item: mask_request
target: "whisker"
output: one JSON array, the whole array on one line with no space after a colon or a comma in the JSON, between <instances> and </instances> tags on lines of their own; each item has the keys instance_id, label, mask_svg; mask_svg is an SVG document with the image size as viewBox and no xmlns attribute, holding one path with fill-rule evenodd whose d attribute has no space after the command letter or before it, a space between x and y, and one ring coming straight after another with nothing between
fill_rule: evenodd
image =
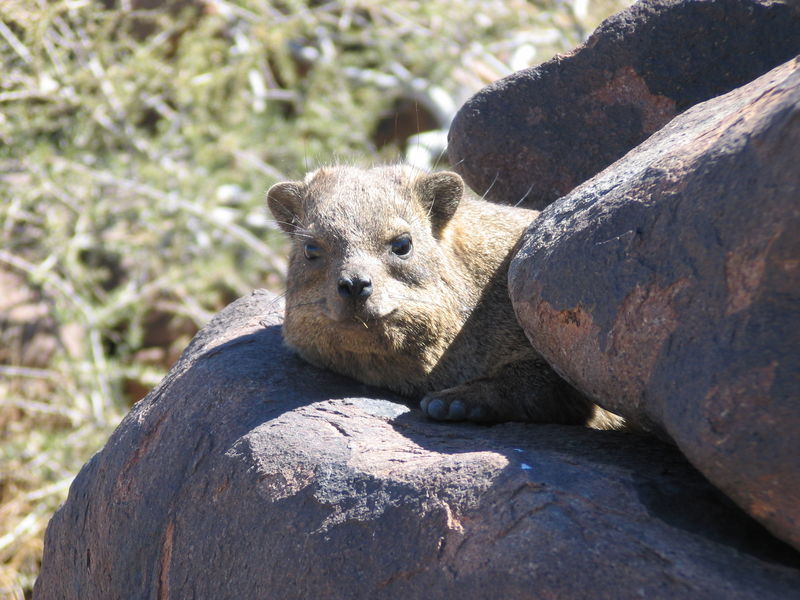
<instances>
[{"instance_id":1,"label":"whisker","mask_svg":"<svg viewBox=\"0 0 800 600\"><path fill-rule=\"evenodd\" d=\"M313 239L313 236L307 232L303 230L302 226L293 222L288 222L276 219L271 219L268 221L274 223L277 225L285 225L294 228L293 232L284 230L287 235L294 238L305 239Z\"/></svg>"},{"instance_id":2,"label":"whisker","mask_svg":"<svg viewBox=\"0 0 800 600\"><path fill-rule=\"evenodd\" d=\"M447 146L445 146L440 152L436 158L432 166L432 170L436 170L440 162L447 152ZM460 160L458 164L459 164L464 161L463 160L463 158L461 162Z\"/></svg>"},{"instance_id":3,"label":"whisker","mask_svg":"<svg viewBox=\"0 0 800 600\"><path fill-rule=\"evenodd\" d=\"M287 310L308 306L325 305L325 298L321 298L318 300L306 302L303 302L287 305Z\"/></svg>"},{"instance_id":4,"label":"whisker","mask_svg":"<svg viewBox=\"0 0 800 600\"><path fill-rule=\"evenodd\" d=\"M486 198L494 186L497 181L499 177L499 172L500 171L496 172L495 176L490 185L481 197L482 200L486 200Z\"/></svg>"},{"instance_id":5,"label":"whisker","mask_svg":"<svg viewBox=\"0 0 800 600\"><path fill-rule=\"evenodd\" d=\"M526 192L521 198L518 202L513 205L514 207L518 207L528 196L533 188L534 184L532 183L529 187Z\"/></svg>"},{"instance_id":6,"label":"whisker","mask_svg":"<svg viewBox=\"0 0 800 600\"><path fill-rule=\"evenodd\" d=\"M386 297L389 301L395 302L401 305L425 305L440 308L443 304L440 302L427 300L416 297L410 297L399 295L391 295L387 294ZM461 307L459 307L459 311L462 312Z\"/></svg>"},{"instance_id":7,"label":"whisker","mask_svg":"<svg viewBox=\"0 0 800 600\"><path fill-rule=\"evenodd\" d=\"M288 222L276 219L268 219L268 222L285 225L289 227L300 228L298 227L300 226L293 222Z\"/></svg>"},{"instance_id":8,"label":"whisker","mask_svg":"<svg viewBox=\"0 0 800 600\"><path fill-rule=\"evenodd\" d=\"M266 307L266 312L271 312L275 305L285 298L287 292L283 292L271 300ZM263 319L260 324L264 325Z\"/></svg>"}]
</instances>

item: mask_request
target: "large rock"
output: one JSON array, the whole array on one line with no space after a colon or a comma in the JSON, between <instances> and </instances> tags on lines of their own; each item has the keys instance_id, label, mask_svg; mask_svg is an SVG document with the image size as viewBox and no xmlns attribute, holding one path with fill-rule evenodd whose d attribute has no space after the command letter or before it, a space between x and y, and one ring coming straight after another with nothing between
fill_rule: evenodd
<instances>
[{"instance_id":1,"label":"large rock","mask_svg":"<svg viewBox=\"0 0 800 600\"><path fill-rule=\"evenodd\" d=\"M690 109L622 159L544 211L529 229L525 242L510 268L510 291L516 312L532 343L566 379L596 399L600 405L672 438L689 459L717 486L779 536L800 549L800 234L800 57L777 68L744 87Z\"/></svg>"},{"instance_id":2,"label":"large rock","mask_svg":"<svg viewBox=\"0 0 800 600\"><path fill-rule=\"evenodd\" d=\"M161 385L131 411L105 446L82 470L47 530L42 570L33 595L39 600L134 598L466 598L787 598L800 587L800 556L771 536L709 485L674 448L650 438L574 427L512 424L489 427L435 423L375 390L304 364L282 346L277 303L270 295L258 292L231 305L202 330Z\"/></svg>"},{"instance_id":3,"label":"large rock","mask_svg":"<svg viewBox=\"0 0 800 600\"><path fill-rule=\"evenodd\" d=\"M571 53L497 81L466 102L454 119L449 136L449 161L475 191L502 203L516 203L523 199L527 207L541 209L622 156L687 108L740 86L800 53L800 3L795 0L644 0L605 21L584 44Z\"/></svg>"}]
</instances>

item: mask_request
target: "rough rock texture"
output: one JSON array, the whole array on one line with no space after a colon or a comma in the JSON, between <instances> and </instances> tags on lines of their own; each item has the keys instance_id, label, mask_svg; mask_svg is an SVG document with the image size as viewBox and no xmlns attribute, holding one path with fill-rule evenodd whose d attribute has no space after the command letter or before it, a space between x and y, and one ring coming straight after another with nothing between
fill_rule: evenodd
<instances>
[{"instance_id":1,"label":"rough rock texture","mask_svg":"<svg viewBox=\"0 0 800 600\"><path fill-rule=\"evenodd\" d=\"M544 211L532 225L510 269L510 291L516 312L532 343L564 377L608 409L672 438L689 459L717 486L779 536L800 548L800 271L800 56L744 87L690 109L628 155Z\"/></svg>"},{"instance_id":2,"label":"rough rock texture","mask_svg":"<svg viewBox=\"0 0 800 600\"><path fill-rule=\"evenodd\" d=\"M610 164L690 106L729 91L744 84L800 53L800 3L795 0L713 0L644 0L606 20L585 43L567 56L559 56L534 68L522 70L485 88L463 105L450 128L448 153L452 166L476 192L496 201L514 204L525 198L523 205L540 210Z\"/></svg>"},{"instance_id":3,"label":"rough rock texture","mask_svg":"<svg viewBox=\"0 0 800 600\"><path fill-rule=\"evenodd\" d=\"M269 294L257 292L227 308L201 331L163 383L132 410L106 445L82 470L47 530L42 570L33 595L39 600L138 598L466 598L787 598L800 587L800 555L771 536L707 483L674 448L651 438L573 427L512 424L489 427L436 424L372 389L306 365L282 346L277 305Z\"/></svg>"}]
</instances>

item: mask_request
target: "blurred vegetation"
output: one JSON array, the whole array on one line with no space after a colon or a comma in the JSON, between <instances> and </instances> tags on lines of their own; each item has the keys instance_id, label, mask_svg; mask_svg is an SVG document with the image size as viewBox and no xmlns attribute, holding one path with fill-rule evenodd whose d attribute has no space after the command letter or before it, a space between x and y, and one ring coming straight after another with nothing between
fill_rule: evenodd
<instances>
[{"instance_id":1,"label":"blurred vegetation","mask_svg":"<svg viewBox=\"0 0 800 600\"><path fill-rule=\"evenodd\" d=\"M193 334L219 308L255 287L282 288L283 240L263 210L263 190L279 179L297 177L317 164L341 161L360 163L402 159L402 138L376 148L376 129L403 97L448 98L454 108L487 82L576 46L604 17L631 3L626 0L461 1L257 0L1 0L0 5L0 453L0 599L30 592L40 559L44 527L82 464L103 444L128 407L160 379Z\"/></svg>"}]
</instances>

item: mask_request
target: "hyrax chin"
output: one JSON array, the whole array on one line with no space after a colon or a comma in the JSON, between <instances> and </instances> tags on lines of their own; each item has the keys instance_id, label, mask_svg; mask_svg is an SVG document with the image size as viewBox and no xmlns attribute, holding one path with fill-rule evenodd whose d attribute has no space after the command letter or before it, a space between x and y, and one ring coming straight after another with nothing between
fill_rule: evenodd
<instances>
[{"instance_id":1,"label":"hyrax chin","mask_svg":"<svg viewBox=\"0 0 800 600\"><path fill-rule=\"evenodd\" d=\"M268 208L292 240L287 282L284 338L308 362L420 400L423 413L435 420L497 422L506 420L589 424L600 427L615 427L621 420L597 407L559 377L531 347L515 317L507 290L507 269L513 247L538 212L493 204L464 196L463 180L453 172L424 173L407 166L388 166L369 169L339 166L316 169L302 181L277 183L268 192Z\"/></svg>"}]
</instances>

